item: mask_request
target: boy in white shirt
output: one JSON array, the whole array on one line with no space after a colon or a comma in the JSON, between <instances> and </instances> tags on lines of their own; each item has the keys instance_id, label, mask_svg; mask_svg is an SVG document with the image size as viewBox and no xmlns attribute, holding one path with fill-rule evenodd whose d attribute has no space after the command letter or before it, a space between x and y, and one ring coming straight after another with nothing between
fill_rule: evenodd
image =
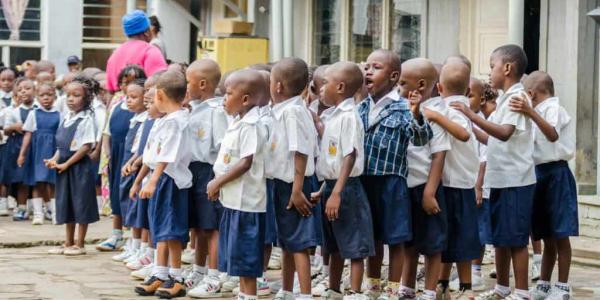
<instances>
[{"instance_id":1,"label":"boy in white shirt","mask_svg":"<svg viewBox=\"0 0 600 300\"><path fill-rule=\"evenodd\" d=\"M140 199L150 199L148 208L151 238L157 245L157 257L152 276L134 289L139 295L153 295L170 298L186 296L181 268L181 254L183 246L188 242L188 204L189 189L192 185L192 175L188 168L191 158L191 152L185 144L184 133L189 123L189 112L181 106L186 93L186 83L184 75L176 71L167 71L159 77L156 87L155 103L159 111L167 115L156 121L150 132L143 156L144 164L133 185L131 194L139 194ZM140 191L142 180L152 171L150 178Z\"/></svg>"},{"instance_id":2,"label":"boy in white shirt","mask_svg":"<svg viewBox=\"0 0 600 300\"><path fill-rule=\"evenodd\" d=\"M535 288L532 292L533 299L571 299L571 291L568 280L571 257L571 249L569 237L578 235L577 191L574 177L566 162L573 158L575 153L574 122L559 102L558 98L554 96L554 87L552 79L546 72L534 71L522 82L532 103L532 107L523 97L514 97L510 103L512 109L530 117L535 122L535 146L533 156L536 167L537 182L534 197L532 221L532 235L534 240L543 239L544 243L542 265L540 277ZM558 280L552 288L550 282L552 271L557 260L558 255Z\"/></svg>"},{"instance_id":3,"label":"boy in white shirt","mask_svg":"<svg viewBox=\"0 0 600 300\"><path fill-rule=\"evenodd\" d=\"M497 99L497 111L487 120L471 111L465 103L455 102L450 105L463 112L472 122L489 135L486 169L483 188L491 187L490 198L492 221L492 239L496 253L497 283L495 289L479 295L476 299L504 299L512 293L509 284L510 264L512 260L515 272L515 290L513 298L529 299L528 282L528 253L527 248L531 226L531 213L536 180L533 157L533 129L531 120L525 115L512 111L509 106L509 99L524 92L520 79L524 73L527 65L527 58L522 48L516 45L504 45L494 50L490 58L490 79L492 87L505 90L504 95Z\"/></svg>"},{"instance_id":4,"label":"boy in white shirt","mask_svg":"<svg viewBox=\"0 0 600 300\"><path fill-rule=\"evenodd\" d=\"M265 82L258 71L246 69L232 73L225 82L226 92L224 107L228 114L236 117L225 133L217 159L214 166L215 178L208 183L207 190L209 199L215 201L219 198L224 208L219 230L219 270L240 278L240 290L237 299L253 300L257 299L257 290L256 279L263 274L263 260L266 204L266 180L264 171L267 134L265 126L260 120L259 108L257 104L264 95Z\"/></svg>"},{"instance_id":5,"label":"boy in white shirt","mask_svg":"<svg viewBox=\"0 0 600 300\"><path fill-rule=\"evenodd\" d=\"M364 259L375 254L370 206L359 178L364 168L364 129L356 108L353 96L363 83L362 73L356 64L348 62L339 62L328 67L325 73L324 85L321 89L321 99L331 107L322 114L324 129L317 165L317 175L325 180L320 196L325 206L325 213L323 217L324 231L324 247L330 255L330 275L329 288L321 295L321 299L354 299L359 297L364 272ZM344 259L351 259L351 294L343 297L340 285Z\"/></svg>"},{"instance_id":6,"label":"boy in white shirt","mask_svg":"<svg viewBox=\"0 0 600 300\"><path fill-rule=\"evenodd\" d=\"M202 59L192 63L186 71L186 76L188 83L188 94L191 108L190 123L187 130L187 139L191 143L192 161L189 168L193 175L193 183L190 194L189 221L189 227L196 232L195 256L194 260L193 271L186 279L186 286L192 290L188 291L188 296L199 297L215 297L220 295L219 273L217 267L218 229L222 211L222 207L218 201L209 201L206 192L206 185L214 178L213 167L224 135L227 128L227 118L223 106L223 99L214 95L215 90L222 74L217 63L209 59ZM208 273L206 265L208 253Z\"/></svg>"}]
</instances>

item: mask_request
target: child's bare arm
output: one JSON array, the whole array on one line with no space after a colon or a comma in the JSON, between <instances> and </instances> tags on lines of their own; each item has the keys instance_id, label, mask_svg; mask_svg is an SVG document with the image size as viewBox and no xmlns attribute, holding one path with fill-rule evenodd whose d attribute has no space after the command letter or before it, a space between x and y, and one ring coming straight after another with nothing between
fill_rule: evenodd
<instances>
[{"instance_id":1,"label":"child's bare arm","mask_svg":"<svg viewBox=\"0 0 600 300\"><path fill-rule=\"evenodd\" d=\"M17 164L20 168L24 165L25 161L25 156L29 147L31 142L32 132L26 132L24 136L22 144L19 155L17 160Z\"/></svg>"},{"instance_id":2,"label":"child's bare arm","mask_svg":"<svg viewBox=\"0 0 600 300\"><path fill-rule=\"evenodd\" d=\"M88 154L91 149L91 144L83 144L66 162L59 164L57 164L56 167L58 173L62 173L73 165L78 162Z\"/></svg>"},{"instance_id":3,"label":"child's bare arm","mask_svg":"<svg viewBox=\"0 0 600 300\"><path fill-rule=\"evenodd\" d=\"M550 142L554 142L558 140L559 136L555 128L550 124L540 115L535 111L523 97L519 96L515 96L510 99L509 105L511 110L522 113L528 116L533 120L540 130Z\"/></svg>"},{"instance_id":4,"label":"child's bare arm","mask_svg":"<svg viewBox=\"0 0 600 300\"><path fill-rule=\"evenodd\" d=\"M488 134L481 130L476 127L473 127L473 133L474 133L477 140L481 143L485 145L487 145L489 136Z\"/></svg>"},{"instance_id":5,"label":"child's bare arm","mask_svg":"<svg viewBox=\"0 0 600 300\"><path fill-rule=\"evenodd\" d=\"M459 102L454 102L450 104L450 106L462 112L466 116L481 129L490 135L502 141L507 141L511 137L515 130L515 126L507 124L502 125L491 122L476 114L463 103Z\"/></svg>"},{"instance_id":6,"label":"child's bare arm","mask_svg":"<svg viewBox=\"0 0 600 300\"><path fill-rule=\"evenodd\" d=\"M44 159L44 163L46 167L50 169L54 169L56 168L56 164L58 160L59 156L59 151L57 150L53 156L54 157L52 157L48 159Z\"/></svg>"},{"instance_id":7,"label":"child's bare arm","mask_svg":"<svg viewBox=\"0 0 600 300\"><path fill-rule=\"evenodd\" d=\"M432 160L429 174L427 182L424 189L422 206L427 214L432 215L439 213L441 210L437 201L436 197L436 193L441 180L444 164L445 159L446 151L440 151L442 152L432 153Z\"/></svg>"},{"instance_id":8,"label":"child's bare arm","mask_svg":"<svg viewBox=\"0 0 600 300\"><path fill-rule=\"evenodd\" d=\"M481 206L483 199L483 185L486 166L486 162L481 162L480 165L478 176L476 182L475 190L476 192L476 202L478 207Z\"/></svg>"},{"instance_id":9,"label":"child's bare arm","mask_svg":"<svg viewBox=\"0 0 600 300\"><path fill-rule=\"evenodd\" d=\"M457 123L450 120L450 119L436 111L425 108L423 113L427 119L438 124L445 130L457 139L461 141L466 142L470 139L470 135L468 131L463 127Z\"/></svg>"},{"instance_id":10,"label":"child's bare arm","mask_svg":"<svg viewBox=\"0 0 600 300\"><path fill-rule=\"evenodd\" d=\"M298 212L303 216L308 216L312 214L311 209L312 205L306 197L303 192L304 177L305 175L308 157L307 155L302 154L298 152L295 152L294 159L295 171L294 178L292 186L292 192L287 208L288 210L295 207Z\"/></svg>"},{"instance_id":11,"label":"child's bare arm","mask_svg":"<svg viewBox=\"0 0 600 300\"><path fill-rule=\"evenodd\" d=\"M139 193L143 179L145 178L150 171L150 168L146 165L144 164L136 177L132 186L130 190L129 195L131 199L135 199L135 196Z\"/></svg>"},{"instance_id":12,"label":"child's bare arm","mask_svg":"<svg viewBox=\"0 0 600 300\"><path fill-rule=\"evenodd\" d=\"M339 209L341 202L341 194L351 173L351 172L356 160L356 150L347 155L343 158L339 176L334 187L330 196L326 203L325 213L329 220L332 221L338 219L339 215Z\"/></svg>"},{"instance_id":13,"label":"child's bare arm","mask_svg":"<svg viewBox=\"0 0 600 300\"><path fill-rule=\"evenodd\" d=\"M21 123L17 123L12 125L4 127L4 132L6 135L10 135L14 133L22 133L22 125Z\"/></svg>"},{"instance_id":14,"label":"child's bare arm","mask_svg":"<svg viewBox=\"0 0 600 300\"><path fill-rule=\"evenodd\" d=\"M209 199L214 200L218 200L219 191L224 185L240 177L250 169L252 165L253 159L253 155L250 155L241 159L226 173L219 177L215 178L209 182L207 188L207 192Z\"/></svg>"},{"instance_id":15,"label":"child's bare arm","mask_svg":"<svg viewBox=\"0 0 600 300\"><path fill-rule=\"evenodd\" d=\"M150 179L142 189L140 193L140 198L145 199L151 199L156 189L156 186L160 177L161 177L168 164L169 163L163 162L159 162L161 163L158 163L152 174Z\"/></svg>"},{"instance_id":16,"label":"child's bare arm","mask_svg":"<svg viewBox=\"0 0 600 300\"><path fill-rule=\"evenodd\" d=\"M98 144L96 144L94 148L89 155L92 160L97 161L99 160L102 148L103 142L102 143L103 137L101 137L101 139Z\"/></svg>"}]
</instances>

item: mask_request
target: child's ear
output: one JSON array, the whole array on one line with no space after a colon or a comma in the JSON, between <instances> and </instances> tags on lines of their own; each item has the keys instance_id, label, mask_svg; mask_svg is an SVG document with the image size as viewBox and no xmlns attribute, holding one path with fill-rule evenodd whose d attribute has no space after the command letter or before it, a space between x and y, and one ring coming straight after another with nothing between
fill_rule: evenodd
<instances>
[{"instance_id":1,"label":"child's ear","mask_svg":"<svg viewBox=\"0 0 600 300\"><path fill-rule=\"evenodd\" d=\"M338 94L343 94L345 92L346 84L343 82L339 82L336 86L336 90Z\"/></svg>"},{"instance_id":2,"label":"child's ear","mask_svg":"<svg viewBox=\"0 0 600 300\"><path fill-rule=\"evenodd\" d=\"M438 89L438 94L442 94L444 90L442 85L438 82L436 84L437 91Z\"/></svg>"},{"instance_id":3,"label":"child's ear","mask_svg":"<svg viewBox=\"0 0 600 300\"><path fill-rule=\"evenodd\" d=\"M417 90L422 93L425 89L427 85L425 80L423 79L419 79L417 83Z\"/></svg>"},{"instance_id":4,"label":"child's ear","mask_svg":"<svg viewBox=\"0 0 600 300\"><path fill-rule=\"evenodd\" d=\"M250 96L248 94L244 94L241 98L242 106L246 107L247 106L248 106L250 102L249 99L250 101Z\"/></svg>"},{"instance_id":5,"label":"child's ear","mask_svg":"<svg viewBox=\"0 0 600 300\"><path fill-rule=\"evenodd\" d=\"M390 80L397 83L399 79L400 73L400 71L392 71L390 74Z\"/></svg>"},{"instance_id":6,"label":"child's ear","mask_svg":"<svg viewBox=\"0 0 600 300\"><path fill-rule=\"evenodd\" d=\"M467 88L465 95L466 97L470 97L469 96L471 89L469 88Z\"/></svg>"},{"instance_id":7,"label":"child's ear","mask_svg":"<svg viewBox=\"0 0 600 300\"><path fill-rule=\"evenodd\" d=\"M503 72L506 77L510 76L513 70L513 67L511 63L505 63L503 66Z\"/></svg>"},{"instance_id":8,"label":"child's ear","mask_svg":"<svg viewBox=\"0 0 600 300\"><path fill-rule=\"evenodd\" d=\"M529 97L529 98L533 100L535 97L536 96L536 92L533 90L527 90L527 92L526 92Z\"/></svg>"},{"instance_id":9,"label":"child's ear","mask_svg":"<svg viewBox=\"0 0 600 300\"><path fill-rule=\"evenodd\" d=\"M204 79L203 79L199 81L199 87L202 91L203 90L207 88L207 81Z\"/></svg>"},{"instance_id":10,"label":"child's ear","mask_svg":"<svg viewBox=\"0 0 600 300\"><path fill-rule=\"evenodd\" d=\"M278 81L276 84L276 91L279 95L280 94L283 92L283 86L282 82Z\"/></svg>"}]
</instances>

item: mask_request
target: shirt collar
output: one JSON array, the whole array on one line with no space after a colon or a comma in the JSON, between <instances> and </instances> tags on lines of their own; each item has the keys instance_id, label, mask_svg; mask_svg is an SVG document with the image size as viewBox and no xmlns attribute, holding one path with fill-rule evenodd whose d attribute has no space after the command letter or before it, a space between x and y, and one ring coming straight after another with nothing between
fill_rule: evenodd
<instances>
[{"instance_id":1,"label":"shirt collar","mask_svg":"<svg viewBox=\"0 0 600 300\"><path fill-rule=\"evenodd\" d=\"M399 101L401 98L399 94L397 89L392 89L389 93L384 96L376 103L375 104L382 102L383 100L394 101ZM370 100L374 102L372 95L369 95Z\"/></svg>"},{"instance_id":2,"label":"shirt collar","mask_svg":"<svg viewBox=\"0 0 600 300\"><path fill-rule=\"evenodd\" d=\"M33 104L30 106L29 107L23 104L21 104L17 107L20 108L21 108L29 110L36 108L37 107Z\"/></svg>"},{"instance_id":3,"label":"shirt collar","mask_svg":"<svg viewBox=\"0 0 600 300\"><path fill-rule=\"evenodd\" d=\"M559 98L557 97L551 97L544 100L535 107L536 110L539 111L543 110L547 106L559 104Z\"/></svg>"},{"instance_id":4,"label":"shirt collar","mask_svg":"<svg viewBox=\"0 0 600 300\"><path fill-rule=\"evenodd\" d=\"M49 109L45 109L44 107L40 105L41 106L39 106L35 108L46 112L54 112L58 110L54 107L54 105Z\"/></svg>"},{"instance_id":5,"label":"shirt collar","mask_svg":"<svg viewBox=\"0 0 600 300\"><path fill-rule=\"evenodd\" d=\"M229 125L229 130L234 130L240 127L242 122L243 123L250 124L254 124L258 122L260 117L260 109L257 105L245 114L243 118L240 119L239 115L235 117L235 118L233 122L230 127Z\"/></svg>"},{"instance_id":6,"label":"shirt collar","mask_svg":"<svg viewBox=\"0 0 600 300\"><path fill-rule=\"evenodd\" d=\"M356 106L354 99L354 98L350 97L342 101L339 105L330 107L324 111L323 110L322 116L325 118L332 116L338 113L339 112L345 112L354 110Z\"/></svg>"},{"instance_id":7,"label":"shirt collar","mask_svg":"<svg viewBox=\"0 0 600 300\"><path fill-rule=\"evenodd\" d=\"M469 105L469 102L467 97L463 95L453 95L443 98L443 101L447 104L449 104L453 102L460 102Z\"/></svg>"},{"instance_id":8,"label":"shirt collar","mask_svg":"<svg viewBox=\"0 0 600 300\"><path fill-rule=\"evenodd\" d=\"M77 113L70 111L65 115L65 119L68 121L70 120L74 120L79 118L83 118L87 116L88 112L87 110L83 110Z\"/></svg>"},{"instance_id":9,"label":"shirt collar","mask_svg":"<svg viewBox=\"0 0 600 300\"><path fill-rule=\"evenodd\" d=\"M280 119L282 115L285 108L291 105L296 105L301 104L299 105L304 105L304 101L301 96L295 96L284 101L273 105L272 108L272 112L274 117L278 119Z\"/></svg>"},{"instance_id":10,"label":"shirt collar","mask_svg":"<svg viewBox=\"0 0 600 300\"><path fill-rule=\"evenodd\" d=\"M222 97L215 97L202 101L197 99L195 100L190 101L190 105L192 109L193 110L199 107L202 107L207 105L212 108L218 107L218 106L222 105L223 99Z\"/></svg>"},{"instance_id":11,"label":"shirt collar","mask_svg":"<svg viewBox=\"0 0 600 300\"><path fill-rule=\"evenodd\" d=\"M523 85L519 82L511 86L505 93L505 94L509 94L518 92L524 89Z\"/></svg>"},{"instance_id":12,"label":"shirt collar","mask_svg":"<svg viewBox=\"0 0 600 300\"><path fill-rule=\"evenodd\" d=\"M134 116L131 120L131 123L135 122L142 123L145 121L148 116L147 110L143 112L139 113L135 115Z\"/></svg>"},{"instance_id":13,"label":"shirt collar","mask_svg":"<svg viewBox=\"0 0 600 300\"><path fill-rule=\"evenodd\" d=\"M106 107L106 105L96 97L95 97L92 102L92 107L95 108Z\"/></svg>"}]
</instances>

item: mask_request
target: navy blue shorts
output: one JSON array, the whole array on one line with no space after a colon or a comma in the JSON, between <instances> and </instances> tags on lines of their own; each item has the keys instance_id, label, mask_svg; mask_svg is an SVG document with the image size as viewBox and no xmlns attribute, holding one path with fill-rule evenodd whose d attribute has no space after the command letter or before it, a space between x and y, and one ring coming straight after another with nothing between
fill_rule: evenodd
<instances>
[{"instance_id":1,"label":"navy blue shorts","mask_svg":"<svg viewBox=\"0 0 600 300\"><path fill-rule=\"evenodd\" d=\"M496 247L526 247L529 243L529 238L531 231L531 218L533 202L533 196L535 188L535 184L526 186L501 188L491 188L490 193L490 205L492 232L492 244Z\"/></svg>"},{"instance_id":2,"label":"navy blue shorts","mask_svg":"<svg viewBox=\"0 0 600 300\"><path fill-rule=\"evenodd\" d=\"M153 196L150 200L148 207L151 237L154 243L163 241L176 240L181 241L185 247L189 239L188 219L189 189L179 189L172 178L163 172L159 179Z\"/></svg>"},{"instance_id":3,"label":"navy blue shorts","mask_svg":"<svg viewBox=\"0 0 600 300\"><path fill-rule=\"evenodd\" d=\"M219 230L218 268L222 272L226 272L229 276L252 277L256 278L262 276L263 272L263 268L265 213L244 212L227 208L224 208Z\"/></svg>"},{"instance_id":4,"label":"navy blue shorts","mask_svg":"<svg viewBox=\"0 0 600 300\"><path fill-rule=\"evenodd\" d=\"M189 228L196 228L206 230L217 230L219 227L221 217L223 209L220 201L210 201L207 196L206 188L209 181L214 178L213 166L207 163L199 162L193 162L188 166L192 174L193 174L192 185L189 196L189 220L188 224Z\"/></svg>"},{"instance_id":5,"label":"navy blue shorts","mask_svg":"<svg viewBox=\"0 0 600 300\"><path fill-rule=\"evenodd\" d=\"M412 203L412 215L413 239L405 244L408 247L414 247L418 253L428 256L439 253L445 250L447 245L447 234L448 226L446 213L446 203L444 193L441 185L439 185L436 194L436 200L441 211L437 214L433 215L428 215L423 208L423 194L426 185L424 184L408 189L409 195Z\"/></svg>"},{"instance_id":6,"label":"navy blue shorts","mask_svg":"<svg viewBox=\"0 0 600 300\"><path fill-rule=\"evenodd\" d=\"M315 227L315 215L320 214L319 208L313 207L311 216L305 217L301 216L294 207L288 210L287 208L292 192L292 183L288 183L274 178L273 191L275 212L276 216L278 240L278 245L284 250L291 252L298 252L318 245L318 240L317 231ZM303 194L310 201L310 194L317 189L312 181L312 177L304 177Z\"/></svg>"},{"instance_id":7,"label":"navy blue shorts","mask_svg":"<svg viewBox=\"0 0 600 300\"><path fill-rule=\"evenodd\" d=\"M549 238L554 238L559 239L579 235L577 193L575 179L566 161L558 161L537 165L536 169L537 182L534 194L532 220L532 233L534 240Z\"/></svg>"},{"instance_id":8,"label":"navy blue shorts","mask_svg":"<svg viewBox=\"0 0 600 300\"><path fill-rule=\"evenodd\" d=\"M446 203L446 208L448 224L448 241L446 250L442 252L442 262L447 263L469 261L480 257L481 253L481 243L479 237L479 229L477 215L477 209L476 198L474 189L461 189L457 188L443 187Z\"/></svg>"},{"instance_id":9,"label":"navy blue shorts","mask_svg":"<svg viewBox=\"0 0 600 300\"><path fill-rule=\"evenodd\" d=\"M277 243L277 227L275 210L274 199L274 179L267 179L266 182L267 204L266 214L265 219L265 245L272 246Z\"/></svg>"},{"instance_id":10,"label":"navy blue shorts","mask_svg":"<svg viewBox=\"0 0 600 300\"><path fill-rule=\"evenodd\" d=\"M491 222L490 203L489 199L483 197L481 206L478 209L478 214L479 236L482 247L489 244L492 244L492 233Z\"/></svg>"},{"instance_id":11,"label":"navy blue shorts","mask_svg":"<svg viewBox=\"0 0 600 300\"><path fill-rule=\"evenodd\" d=\"M383 176L361 176L361 180L371 209L374 234L375 241L382 241L386 244L391 245L397 245L412 239L412 230L411 207L406 180L405 178L394 175L387 175Z\"/></svg>"},{"instance_id":12,"label":"navy blue shorts","mask_svg":"<svg viewBox=\"0 0 600 300\"><path fill-rule=\"evenodd\" d=\"M341 194L341 202L338 213L338 219L333 221L329 221L326 215L323 215L323 228L324 240L323 245L327 251L331 254L339 252L341 257L345 259L356 259L363 258L375 255L373 232L370 207L361 183L359 178L355 177L350 177L347 182ZM326 185L321 198L325 207L329 198L337 180L326 180Z\"/></svg>"}]
</instances>

